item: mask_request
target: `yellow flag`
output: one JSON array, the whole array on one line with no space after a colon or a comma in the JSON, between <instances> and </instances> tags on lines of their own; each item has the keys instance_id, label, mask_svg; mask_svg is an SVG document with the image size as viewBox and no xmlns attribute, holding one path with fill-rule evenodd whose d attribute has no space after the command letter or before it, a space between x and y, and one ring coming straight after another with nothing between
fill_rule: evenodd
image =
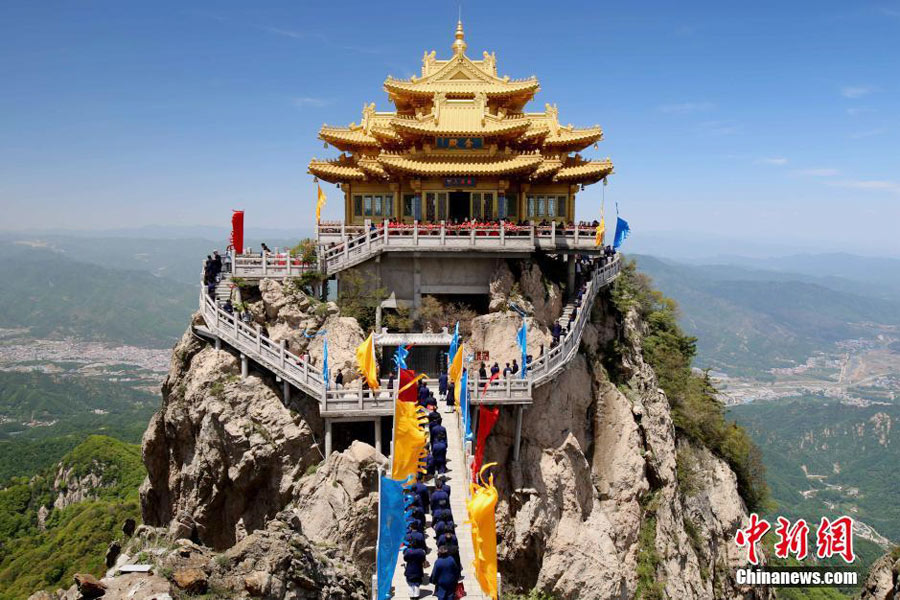
<instances>
[{"instance_id":1,"label":"yellow flag","mask_svg":"<svg viewBox=\"0 0 900 600\"><path fill-rule=\"evenodd\" d=\"M472 538L474 554L473 568L477 580L483 592L493 599L497 600L497 556L495 510L498 498L498 492L493 483L493 475L485 485L482 475L487 468L497 464L490 463L483 466L478 477L480 484L474 483L470 484L471 491L470 498L467 502L467 510L472 532Z\"/></svg>"},{"instance_id":2,"label":"yellow flag","mask_svg":"<svg viewBox=\"0 0 900 600\"><path fill-rule=\"evenodd\" d=\"M379 384L375 357L373 332L368 337L362 344L357 347L356 352L357 365L361 373L367 381L369 388L374 390L379 389Z\"/></svg>"},{"instance_id":3,"label":"yellow flag","mask_svg":"<svg viewBox=\"0 0 900 600\"><path fill-rule=\"evenodd\" d=\"M601 219L599 224L596 229L595 246L602 246L604 241L605 229L605 218L601 214Z\"/></svg>"},{"instance_id":4,"label":"yellow flag","mask_svg":"<svg viewBox=\"0 0 900 600\"><path fill-rule=\"evenodd\" d=\"M320 185L317 183L318 192L316 210L316 219L318 223L320 221L321 211L324 206L326 202L326 196Z\"/></svg>"},{"instance_id":5,"label":"yellow flag","mask_svg":"<svg viewBox=\"0 0 900 600\"><path fill-rule=\"evenodd\" d=\"M422 470L427 453L425 427L427 419L423 409L415 402L416 388L414 384L424 376L419 376L404 388L401 388L395 401L392 469L391 478L400 481L405 481L410 477ZM410 391L413 398L402 400Z\"/></svg>"},{"instance_id":6,"label":"yellow flag","mask_svg":"<svg viewBox=\"0 0 900 600\"><path fill-rule=\"evenodd\" d=\"M449 379L454 383L454 396L458 404L461 388L461 382L463 370L464 344L460 344L454 357L451 362L448 372Z\"/></svg>"}]
</instances>

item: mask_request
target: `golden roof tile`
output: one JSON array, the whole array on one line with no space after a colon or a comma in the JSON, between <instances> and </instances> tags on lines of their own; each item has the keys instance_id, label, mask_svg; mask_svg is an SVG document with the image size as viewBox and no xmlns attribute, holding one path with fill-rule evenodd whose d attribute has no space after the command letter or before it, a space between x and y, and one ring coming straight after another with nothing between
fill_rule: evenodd
<instances>
[{"instance_id":1,"label":"golden roof tile","mask_svg":"<svg viewBox=\"0 0 900 600\"><path fill-rule=\"evenodd\" d=\"M610 175L613 171L613 165L609 159L601 161L590 161L570 166L565 166L559 169L552 179L555 181L596 181Z\"/></svg>"},{"instance_id":2,"label":"golden roof tile","mask_svg":"<svg viewBox=\"0 0 900 600\"><path fill-rule=\"evenodd\" d=\"M379 161L388 168L410 173L439 176L448 175L468 175L473 176L496 175L534 170L544 159L537 153L514 155L506 155L478 157L461 157L457 160L448 160L446 156L432 157L416 157L397 154L382 153L379 157Z\"/></svg>"},{"instance_id":3,"label":"golden roof tile","mask_svg":"<svg viewBox=\"0 0 900 600\"><path fill-rule=\"evenodd\" d=\"M358 181L366 179L366 174L363 170L356 166L351 164L341 164L335 161L321 161L314 159L309 163L308 172L330 183L337 183L345 181Z\"/></svg>"}]
</instances>

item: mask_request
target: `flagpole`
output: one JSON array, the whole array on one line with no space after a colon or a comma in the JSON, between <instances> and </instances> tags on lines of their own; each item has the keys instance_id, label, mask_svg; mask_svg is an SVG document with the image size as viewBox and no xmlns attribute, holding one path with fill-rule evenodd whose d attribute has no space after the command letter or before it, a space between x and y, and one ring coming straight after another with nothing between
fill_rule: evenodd
<instances>
[{"instance_id":1,"label":"flagpole","mask_svg":"<svg viewBox=\"0 0 900 600\"><path fill-rule=\"evenodd\" d=\"M377 523L378 525L376 541L375 579L373 587L373 600L379 600L378 593L378 558L379 554L381 530L383 503L382 500L382 487L383 467L379 466L378 469L378 506Z\"/></svg>"}]
</instances>

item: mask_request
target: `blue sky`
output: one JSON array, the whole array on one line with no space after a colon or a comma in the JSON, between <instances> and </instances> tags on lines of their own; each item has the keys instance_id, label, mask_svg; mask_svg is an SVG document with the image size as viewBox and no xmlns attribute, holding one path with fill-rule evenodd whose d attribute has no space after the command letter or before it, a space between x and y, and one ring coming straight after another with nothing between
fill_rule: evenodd
<instances>
[{"instance_id":1,"label":"blue sky","mask_svg":"<svg viewBox=\"0 0 900 600\"><path fill-rule=\"evenodd\" d=\"M449 56L458 7L456 2L421 3L406 11L391 3L209 2L92 2L5 2L0 27L0 196L4 214L2 229L46 227L107 228L153 224L225 225L232 208L245 208L249 226L290 228L311 224L314 186L304 167L310 158L337 155L315 138L320 125L358 122L364 101L390 109L381 85L385 77L418 74L425 49ZM820 248L900 255L900 0L869 2L503 3L461 3L470 57L495 50L501 75L539 77L542 88L532 108L556 102L562 123L603 126L607 138L590 156L613 158L617 170L605 192L609 204L616 200L636 231L690 236L705 233L724 239L787 240ZM601 186L593 186L579 196L579 216L593 218L600 208ZM340 215L339 194L330 186L326 218Z\"/></svg>"}]
</instances>

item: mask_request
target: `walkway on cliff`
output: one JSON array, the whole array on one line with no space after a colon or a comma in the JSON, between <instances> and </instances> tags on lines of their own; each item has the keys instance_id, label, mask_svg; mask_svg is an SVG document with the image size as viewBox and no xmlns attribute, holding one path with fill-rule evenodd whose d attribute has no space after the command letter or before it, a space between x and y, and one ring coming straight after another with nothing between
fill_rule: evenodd
<instances>
[{"instance_id":1,"label":"walkway on cliff","mask_svg":"<svg viewBox=\"0 0 900 600\"><path fill-rule=\"evenodd\" d=\"M448 472L445 476L451 491L450 504L456 529L465 588L467 593L466 598L472 600L486 600L472 570L474 555L471 527L468 523L466 500L469 492L467 463L459 416L456 412L450 413L442 412L442 423L447 430L448 444ZM409 589L404 576L404 563L401 551L393 579L394 592L392 597L396 600L410 600ZM427 516L426 542L428 551L427 560L431 567L425 569L426 575L430 575L437 556L436 536L431 528L431 517L430 512ZM420 591L420 598L426 598L433 593L434 585L423 585ZM432 384L428 386L438 399L438 388ZM444 403L440 402L439 410L443 410Z\"/></svg>"},{"instance_id":2,"label":"walkway on cliff","mask_svg":"<svg viewBox=\"0 0 900 600\"><path fill-rule=\"evenodd\" d=\"M194 328L197 333L219 344L225 343L241 354L242 375L247 375L250 360L273 374L277 380L285 383L285 395L289 395L290 385L319 400L321 417L327 418L368 418L391 415L392 402L381 392L350 388L326 390L321 370L303 358L286 349L284 341L276 342L261 333L259 326L245 323L235 314L228 313L201 287L199 302L204 324ZM576 318L569 322L569 327L558 344L533 361L525 379L510 378L489 386L484 394L475 394L475 390L484 384L474 377L470 379L470 392L475 404L518 406L530 405L532 401L532 390L553 380L565 368L578 352L584 328L589 320L592 306L599 291L612 283L619 273L621 264L619 254L602 264L598 264L590 271ZM226 278L218 287L222 288L233 284Z\"/></svg>"}]
</instances>

